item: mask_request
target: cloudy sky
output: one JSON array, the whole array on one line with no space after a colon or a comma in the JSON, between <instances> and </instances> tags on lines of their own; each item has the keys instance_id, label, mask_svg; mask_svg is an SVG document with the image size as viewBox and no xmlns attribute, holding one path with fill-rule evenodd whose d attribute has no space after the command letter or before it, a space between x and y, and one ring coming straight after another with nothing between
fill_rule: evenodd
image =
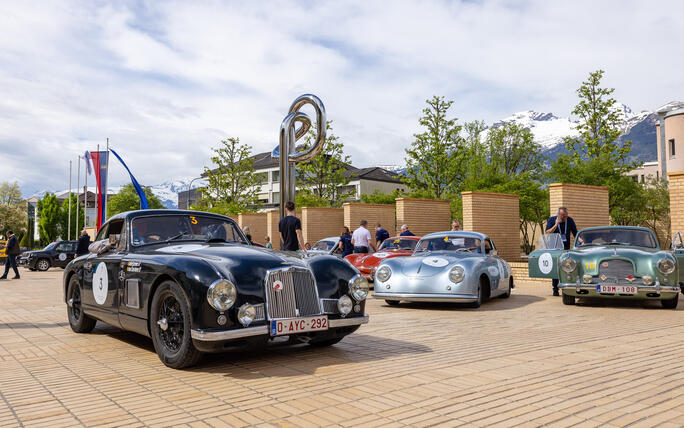
<instances>
[{"instance_id":1,"label":"cloudy sky","mask_svg":"<svg viewBox=\"0 0 684 428\"><path fill-rule=\"evenodd\" d=\"M682 1L366 1L233 2L181 1L89 1L0 2L0 181L18 181L24 193L68 188L68 162L108 138L143 185L196 176L209 161L210 149L231 135L252 146L254 152L269 151L276 145L279 126L292 100L301 93L312 92L322 98L335 130L357 166L403 163L404 148L410 144L425 100L436 93L454 101L452 115L462 120L482 119L491 122L522 110L548 111L567 117L575 103L575 90L590 71L601 68L606 71L605 84L616 88L616 98L634 110L653 109L672 100L683 100L684 34L680 28L684 5ZM128 182L122 167L112 164L110 178L113 185Z\"/></svg>"}]
</instances>

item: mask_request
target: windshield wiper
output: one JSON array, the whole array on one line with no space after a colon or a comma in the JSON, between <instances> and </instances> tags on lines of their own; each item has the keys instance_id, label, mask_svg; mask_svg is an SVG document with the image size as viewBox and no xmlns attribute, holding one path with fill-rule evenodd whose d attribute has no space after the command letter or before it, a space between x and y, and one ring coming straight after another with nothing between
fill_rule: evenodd
<instances>
[{"instance_id":1,"label":"windshield wiper","mask_svg":"<svg viewBox=\"0 0 684 428\"><path fill-rule=\"evenodd\" d=\"M162 242L168 242L179 238L185 235L189 235L188 234L187 232L182 232L174 236L169 238Z\"/></svg>"}]
</instances>

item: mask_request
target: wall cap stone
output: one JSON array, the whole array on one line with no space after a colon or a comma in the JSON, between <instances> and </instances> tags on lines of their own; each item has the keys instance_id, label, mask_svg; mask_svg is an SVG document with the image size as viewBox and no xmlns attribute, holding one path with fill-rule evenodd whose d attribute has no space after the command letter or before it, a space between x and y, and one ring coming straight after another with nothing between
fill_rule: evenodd
<instances>
[{"instance_id":1,"label":"wall cap stone","mask_svg":"<svg viewBox=\"0 0 684 428\"><path fill-rule=\"evenodd\" d=\"M672 172L668 172L668 177L679 177L684 176L684 171L676 171Z\"/></svg>"},{"instance_id":2,"label":"wall cap stone","mask_svg":"<svg viewBox=\"0 0 684 428\"><path fill-rule=\"evenodd\" d=\"M345 202L347 203L343 203L343 207L346 206L355 206L374 207L390 207L394 205L395 204L374 204L370 203L354 202Z\"/></svg>"},{"instance_id":3,"label":"wall cap stone","mask_svg":"<svg viewBox=\"0 0 684 428\"><path fill-rule=\"evenodd\" d=\"M495 196L499 196L503 197L519 199L519 195L515 194L510 194L491 192L468 191L467 191L461 193L462 196L469 195L478 195Z\"/></svg>"},{"instance_id":4,"label":"wall cap stone","mask_svg":"<svg viewBox=\"0 0 684 428\"><path fill-rule=\"evenodd\" d=\"M301 210L341 210L344 208L328 207L302 207Z\"/></svg>"},{"instance_id":5,"label":"wall cap stone","mask_svg":"<svg viewBox=\"0 0 684 428\"><path fill-rule=\"evenodd\" d=\"M600 186L589 185L570 183L550 183L548 188L557 187L568 187L581 188L599 190L603 190L608 191L609 189L608 187Z\"/></svg>"},{"instance_id":6,"label":"wall cap stone","mask_svg":"<svg viewBox=\"0 0 684 428\"><path fill-rule=\"evenodd\" d=\"M437 199L421 198L406 198L402 197L400 198L396 198L395 201L422 201L435 202L446 203L450 203L450 201L448 200Z\"/></svg>"}]
</instances>

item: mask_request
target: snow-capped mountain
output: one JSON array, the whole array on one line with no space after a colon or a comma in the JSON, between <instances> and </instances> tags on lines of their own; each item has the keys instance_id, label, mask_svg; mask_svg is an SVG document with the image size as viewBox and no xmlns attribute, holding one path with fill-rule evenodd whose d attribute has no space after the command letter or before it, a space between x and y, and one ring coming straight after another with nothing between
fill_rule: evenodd
<instances>
[{"instance_id":1,"label":"snow-capped mountain","mask_svg":"<svg viewBox=\"0 0 684 428\"><path fill-rule=\"evenodd\" d=\"M565 117L557 117L552 113L538 112L531 110L519 112L492 124L492 127L502 126L505 123L514 123L524 127L530 129L534 135L536 141L545 148L551 148L561 143L563 138L567 136L574 136L578 135L577 126L577 122Z\"/></svg>"}]
</instances>

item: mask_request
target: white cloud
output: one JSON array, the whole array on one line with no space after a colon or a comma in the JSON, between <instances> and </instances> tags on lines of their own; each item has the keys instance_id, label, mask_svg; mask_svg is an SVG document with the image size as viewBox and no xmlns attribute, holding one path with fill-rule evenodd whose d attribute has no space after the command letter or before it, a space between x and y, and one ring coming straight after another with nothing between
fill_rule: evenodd
<instances>
[{"instance_id":1,"label":"white cloud","mask_svg":"<svg viewBox=\"0 0 684 428\"><path fill-rule=\"evenodd\" d=\"M278 127L291 101L302 92L313 92L323 99L335 129L357 165L402 162L404 148L410 143L425 99L436 93L455 100L452 114L464 120L497 120L519 110L537 109L567 116L575 102L575 89L591 70L606 69L606 84L616 88L616 97L634 110L653 109L673 99L681 99L683 57L679 55L684 39L676 20L684 14L682 2L601 1L550 2L538 1L426 2L335 1L325 2L160 2L141 3L49 2L0 4L3 36L0 40L0 161L3 165L1 180L18 180L25 192L66 187L68 161L109 138L142 183L149 184L196 175L208 161L210 150L225 136L238 136L259 151L271 150L276 143ZM111 181L116 185L128 180L122 168L113 165Z\"/></svg>"}]
</instances>

